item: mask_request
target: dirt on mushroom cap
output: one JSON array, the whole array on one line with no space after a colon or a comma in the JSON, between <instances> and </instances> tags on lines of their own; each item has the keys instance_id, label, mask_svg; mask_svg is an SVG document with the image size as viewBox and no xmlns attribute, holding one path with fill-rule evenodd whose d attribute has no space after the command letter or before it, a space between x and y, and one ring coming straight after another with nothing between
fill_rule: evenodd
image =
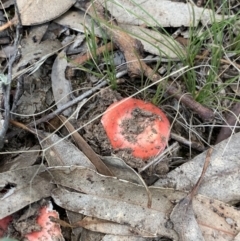
<instances>
[{"instance_id":1,"label":"dirt on mushroom cap","mask_svg":"<svg viewBox=\"0 0 240 241\"><path fill-rule=\"evenodd\" d=\"M145 160L152 157L157 155L164 150L167 144L169 138L170 132L170 125L168 120L164 113L158 108L152 104L136 99L132 98L128 98L113 104L108 108L101 121L113 148L116 149L123 149L128 148L132 150L132 155Z\"/></svg>"}]
</instances>

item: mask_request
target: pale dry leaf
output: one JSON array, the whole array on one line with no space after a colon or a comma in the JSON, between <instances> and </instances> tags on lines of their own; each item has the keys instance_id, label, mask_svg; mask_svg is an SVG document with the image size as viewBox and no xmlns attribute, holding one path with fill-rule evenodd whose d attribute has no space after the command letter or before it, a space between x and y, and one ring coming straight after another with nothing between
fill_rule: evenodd
<instances>
[{"instance_id":1,"label":"pale dry leaf","mask_svg":"<svg viewBox=\"0 0 240 241\"><path fill-rule=\"evenodd\" d=\"M143 237L148 237L149 235L149 233L139 230L135 230L135 229L127 225L123 225L113 222L107 220L99 219L92 217L86 217L78 223L84 228L91 231L109 234L113 235L128 236L137 236L138 238Z\"/></svg>"},{"instance_id":2,"label":"pale dry leaf","mask_svg":"<svg viewBox=\"0 0 240 241\"><path fill-rule=\"evenodd\" d=\"M172 213L171 214L170 218L174 225L174 230L178 233L179 239L179 241L190 241L195 240L200 241L204 241L204 238L197 222L195 218L191 200L190 199L190 195L189 195L184 198L178 202L178 203L174 208Z\"/></svg>"},{"instance_id":3,"label":"pale dry leaf","mask_svg":"<svg viewBox=\"0 0 240 241\"><path fill-rule=\"evenodd\" d=\"M120 25L119 25L123 30L127 32L133 37L140 40L144 47L144 51L163 57L167 57L173 59L179 59L180 57L184 58L186 54L182 46L176 41L172 38L159 32L139 26L123 24L122 24Z\"/></svg>"},{"instance_id":4,"label":"pale dry leaf","mask_svg":"<svg viewBox=\"0 0 240 241\"><path fill-rule=\"evenodd\" d=\"M153 239L146 238L142 237L126 236L109 235L108 235L105 235L102 239L101 241L153 241Z\"/></svg>"},{"instance_id":5,"label":"pale dry leaf","mask_svg":"<svg viewBox=\"0 0 240 241\"><path fill-rule=\"evenodd\" d=\"M231 207L227 204L220 201L205 197L201 195L197 195L193 200L193 208L196 219L204 237L206 241L216 241L214 240L223 241L232 241L234 236L235 236L239 233L240 217L240 211L235 208L236 207Z\"/></svg>"},{"instance_id":6,"label":"pale dry leaf","mask_svg":"<svg viewBox=\"0 0 240 241\"><path fill-rule=\"evenodd\" d=\"M45 56L49 57L55 53L56 51L62 47L61 43L57 40L46 40L42 42L40 42L41 39L39 35L37 38L37 42L35 42L35 36L33 39L34 34L30 32L29 36L21 41L21 58L17 65L13 67L13 78L15 78L21 74L26 72L24 67L24 72L23 71L19 69L26 66L26 65L31 64L33 65L39 61L39 59L44 59ZM39 26L41 27L35 27L33 31L35 32L42 31L43 26ZM40 67L36 66L36 69Z\"/></svg>"},{"instance_id":7,"label":"pale dry leaf","mask_svg":"<svg viewBox=\"0 0 240 241\"><path fill-rule=\"evenodd\" d=\"M240 181L239 177L240 169L240 161L239 157L240 153L239 144L240 133L238 133L221 142L215 146L213 152L211 156L210 165L207 170L205 174L198 193L209 197L215 199L220 200L224 202L230 203L234 203L239 202L240 198L240 192L238 191L240 188ZM202 169L206 155L206 152L203 152L192 160L182 165L169 173L164 177L158 180L154 185L160 187L176 188L178 190L191 190L196 183L201 174Z\"/></svg>"},{"instance_id":8,"label":"pale dry leaf","mask_svg":"<svg viewBox=\"0 0 240 241\"><path fill-rule=\"evenodd\" d=\"M145 51L157 55L165 56L175 59L179 59L179 56L185 57L185 52L179 43L172 38L166 35L159 32L138 26L129 24L119 24L120 28L129 33L133 37L139 39L142 43L144 47ZM92 20L90 16L81 11L69 11L59 18L54 21L57 23L63 25L80 32L84 33L84 32L93 34L99 37L107 38L106 34L98 27L96 23Z\"/></svg>"},{"instance_id":9,"label":"pale dry leaf","mask_svg":"<svg viewBox=\"0 0 240 241\"><path fill-rule=\"evenodd\" d=\"M20 13L21 17L21 21L23 25L35 25L47 22L58 17L67 11L76 1L77 0L50 0L52 1L46 0L16 0Z\"/></svg>"},{"instance_id":10,"label":"pale dry leaf","mask_svg":"<svg viewBox=\"0 0 240 241\"><path fill-rule=\"evenodd\" d=\"M45 157L47 161L49 166L64 166L75 165L84 166L95 170L95 168L88 158L74 145L70 142L66 140L61 138L57 135L55 134L45 133L41 133L42 137L46 138L42 141L40 143L43 149L45 149Z\"/></svg>"},{"instance_id":11,"label":"pale dry leaf","mask_svg":"<svg viewBox=\"0 0 240 241\"><path fill-rule=\"evenodd\" d=\"M52 182L59 185L73 189L77 191L83 192L91 195L102 196L128 202L130 201L147 208L148 200L147 192L144 186L136 184L119 179L115 177L110 177L104 176L90 169L83 167L76 166L62 167L54 167L47 169L53 179ZM155 189L156 190L151 190L154 200L152 206L160 211L162 206L169 208L173 207L169 202L169 200Z\"/></svg>"},{"instance_id":12,"label":"pale dry leaf","mask_svg":"<svg viewBox=\"0 0 240 241\"><path fill-rule=\"evenodd\" d=\"M0 205L1 205L0 212L0 219L5 217L16 212L24 207L28 205L44 198L49 197L52 190L55 186L37 175L41 171L46 169L42 166L33 166L25 168L14 170L6 172L0 174L0 187L3 188L8 185L12 186L10 190L9 189L7 193L1 194Z\"/></svg>"},{"instance_id":13,"label":"pale dry leaf","mask_svg":"<svg viewBox=\"0 0 240 241\"><path fill-rule=\"evenodd\" d=\"M102 31L100 27L96 25L96 24L89 15L86 14L82 11L72 10L70 10L60 17L53 21L59 24L65 26L82 33L91 33L98 37L107 37L105 33Z\"/></svg>"},{"instance_id":14,"label":"pale dry leaf","mask_svg":"<svg viewBox=\"0 0 240 241\"><path fill-rule=\"evenodd\" d=\"M2 4L0 4L0 9L5 9L9 7L15 3L15 1L13 0L2 0L2 2L1 0Z\"/></svg>"},{"instance_id":15,"label":"pale dry leaf","mask_svg":"<svg viewBox=\"0 0 240 241\"><path fill-rule=\"evenodd\" d=\"M72 88L71 83L70 81L66 79L65 74L66 69L68 64L66 55L64 50L59 53L54 62L52 68L51 78L52 88L54 99L57 106L59 108L63 105L72 100ZM63 111L63 115L67 116L67 117L71 115L73 111L73 108L69 108Z\"/></svg>"},{"instance_id":16,"label":"pale dry leaf","mask_svg":"<svg viewBox=\"0 0 240 241\"><path fill-rule=\"evenodd\" d=\"M22 153L18 156L12 160L4 163L1 163L0 169L0 173L1 173L12 170L20 169L31 166L32 165L35 163L38 156L39 155L40 147L39 145L36 145L34 146Z\"/></svg>"},{"instance_id":17,"label":"pale dry leaf","mask_svg":"<svg viewBox=\"0 0 240 241\"><path fill-rule=\"evenodd\" d=\"M240 241L240 233L239 233L234 237L233 241Z\"/></svg>"},{"instance_id":18,"label":"pale dry leaf","mask_svg":"<svg viewBox=\"0 0 240 241\"><path fill-rule=\"evenodd\" d=\"M102 234L98 232L94 232L84 229L82 230L84 231L82 231L80 239L75 240L78 241L87 241L85 240L90 241L102 241L102 239L104 235L105 234Z\"/></svg>"},{"instance_id":19,"label":"pale dry leaf","mask_svg":"<svg viewBox=\"0 0 240 241\"><path fill-rule=\"evenodd\" d=\"M234 92L237 96L240 96L240 90L239 83L230 83L229 85L230 87Z\"/></svg>"},{"instance_id":20,"label":"pale dry leaf","mask_svg":"<svg viewBox=\"0 0 240 241\"><path fill-rule=\"evenodd\" d=\"M137 230L142 230L149 233L150 237L155 236L166 236L170 238L177 239L177 235L173 230L166 228L164 224L166 221L164 214L156 210L125 202L101 197L82 194L74 192L70 192L64 189L58 188L52 192L52 196L57 205L61 206L61 207L72 211L81 213L85 215L107 220L121 224L128 225L133 228Z\"/></svg>"},{"instance_id":21,"label":"pale dry leaf","mask_svg":"<svg viewBox=\"0 0 240 241\"><path fill-rule=\"evenodd\" d=\"M15 112L19 114L18 117L19 120L25 120L23 121L29 120L29 116L47 110L45 109L49 106L48 104L53 102L53 98L51 92L50 94L51 83L46 81L41 81L37 78L33 78L37 76L37 72L32 76L25 76L24 80L24 84L25 90L17 102Z\"/></svg>"},{"instance_id":22,"label":"pale dry leaf","mask_svg":"<svg viewBox=\"0 0 240 241\"><path fill-rule=\"evenodd\" d=\"M160 0L120 0L116 1L96 0L104 6L106 6L108 10L111 14L117 21L119 23L134 25L141 25L154 26L169 27L192 26L197 26L200 21L203 25L222 20L224 16L215 13L209 9L198 7L190 3L177 2L177 1L164 0L158 1ZM229 15L224 17L229 18Z\"/></svg>"},{"instance_id":23,"label":"pale dry leaf","mask_svg":"<svg viewBox=\"0 0 240 241\"><path fill-rule=\"evenodd\" d=\"M121 159L115 156L102 156L101 158L102 160L105 164L111 171L114 175L115 176L121 179L134 183L142 185L142 179L136 171L135 171Z\"/></svg>"},{"instance_id":24,"label":"pale dry leaf","mask_svg":"<svg viewBox=\"0 0 240 241\"><path fill-rule=\"evenodd\" d=\"M51 181L74 190L88 194L88 200L101 198L107 202L110 198L113 203L116 201L115 205L120 205L119 209L121 209L121 204L117 203L119 201L132 204L145 208L147 204L147 198L146 189L142 186L122 180L117 179L112 177L108 177L101 175L94 171L81 167L71 166L73 167L56 167L48 168L47 173L50 173L49 183ZM193 210L198 224L206 240L213 241L216 239L210 234L214 233L219 239L217 240L231 240L240 230L240 212L224 203L216 200L199 195L197 195L193 200ZM169 217L175 205L176 201L183 199L187 195L185 192L181 192L171 189L167 189L152 187L148 187L152 194L152 209L159 211L159 215L162 215L166 218L163 225L168 226L171 231L171 226L167 218ZM110 210L96 206L101 217L93 215L93 217L101 218L106 220L113 221L111 218L104 216ZM138 217L133 214L127 223L130 223ZM112 206L110 217L115 216L115 208ZM111 231L102 225L102 229L106 228L103 232L110 234ZM67 209L69 207L63 206Z\"/></svg>"}]
</instances>

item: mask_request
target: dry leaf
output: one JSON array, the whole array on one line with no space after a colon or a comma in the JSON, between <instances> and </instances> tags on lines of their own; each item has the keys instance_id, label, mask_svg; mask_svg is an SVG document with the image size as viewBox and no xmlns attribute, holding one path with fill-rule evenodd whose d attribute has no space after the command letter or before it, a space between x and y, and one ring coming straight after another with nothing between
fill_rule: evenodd
<instances>
[{"instance_id":1,"label":"dry leaf","mask_svg":"<svg viewBox=\"0 0 240 241\"><path fill-rule=\"evenodd\" d=\"M172 38L159 32L130 24L120 24L119 26L125 31L129 33L133 37L139 39L142 43L144 47L145 51L157 55L166 56L175 59L185 55L184 51L180 44ZM99 37L106 38L106 34L101 30L91 18L91 17L87 15L81 11L69 11L59 18L54 21L57 23L63 25L80 32L86 32L86 33L90 32L95 35Z\"/></svg>"},{"instance_id":2,"label":"dry leaf","mask_svg":"<svg viewBox=\"0 0 240 241\"><path fill-rule=\"evenodd\" d=\"M134 230L133 228L126 225L122 225L117 223L105 220L95 218L91 217L85 217L84 219L76 223L79 225L84 228L95 232L99 232L108 234L109 233L113 235L128 236L128 235L135 236L141 236L145 237L150 235L146 232L141 232L141 230Z\"/></svg>"},{"instance_id":3,"label":"dry leaf","mask_svg":"<svg viewBox=\"0 0 240 241\"><path fill-rule=\"evenodd\" d=\"M176 1L164 0L147 0L149 1L141 0L119 0L115 2L113 1L98 0L96 1L107 7L108 10L111 14L117 21L119 23L134 25L143 25L154 26L169 27L192 26L197 26L200 21L203 25L212 23L212 21L220 21L223 19L223 15L216 14L211 10L206 8L202 8L190 3L185 3ZM228 18L230 16L224 16Z\"/></svg>"},{"instance_id":4,"label":"dry leaf","mask_svg":"<svg viewBox=\"0 0 240 241\"><path fill-rule=\"evenodd\" d=\"M72 98L72 89L71 82L65 78L65 74L66 68L68 64L67 62L67 58L64 50L59 53L54 62L52 68L51 78L52 88L53 93L55 102L58 108L70 101ZM69 108L62 112L66 116L70 116L72 113L72 108Z\"/></svg>"},{"instance_id":5,"label":"dry leaf","mask_svg":"<svg viewBox=\"0 0 240 241\"><path fill-rule=\"evenodd\" d=\"M179 43L169 36L162 34L161 33L154 30L149 29L138 26L123 24L119 25L123 30L127 32L133 37L139 40L140 40L144 47L144 51L163 57L167 57L171 59L178 59L185 56L185 52L181 45Z\"/></svg>"},{"instance_id":6,"label":"dry leaf","mask_svg":"<svg viewBox=\"0 0 240 241\"><path fill-rule=\"evenodd\" d=\"M0 173L1 173L12 170L20 169L31 166L35 163L38 156L39 155L40 147L39 145L36 145L27 150L15 158L11 161L5 163L1 163L0 169Z\"/></svg>"},{"instance_id":7,"label":"dry leaf","mask_svg":"<svg viewBox=\"0 0 240 241\"><path fill-rule=\"evenodd\" d=\"M101 158L104 163L105 163L115 176L121 179L134 183L142 185L142 179L138 173L128 165L121 159L115 156L102 156Z\"/></svg>"},{"instance_id":8,"label":"dry leaf","mask_svg":"<svg viewBox=\"0 0 240 241\"><path fill-rule=\"evenodd\" d=\"M53 191L52 196L57 205L72 211L84 214L85 215L95 217L102 219L109 220L121 224L128 225L134 229L147 232L150 237L155 236L166 236L174 239L178 239L176 233L172 230L165 227L166 220L164 214L158 211L137 205L131 204L126 202L95 196L87 195L74 192L70 192L60 188L58 188Z\"/></svg>"},{"instance_id":9,"label":"dry leaf","mask_svg":"<svg viewBox=\"0 0 240 241\"><path fill-rule=\"evenodd\" d=\"M174 225L174 230L178 233L179 237L179 241L192 241L190 240L204 241L203 235L195 218L191 200L190 199L190 195L188 195L188 196L179 201L179 202L174 208L172 213L170 217Z\"/></svg>"},{"instance_id":10,"label":"dry leaf","mask_svg":"<svg viewBox=\"0 0 240 241\"><path fill-rule=\"evenodd\" d=\"M130 217L126 217L127 224L136 223L138 218L135 214L135 206L142 207L142 215L149 215L146 213L147 199L146 189L142 186L112 177L108 177L100 175L94 171L83 167L50 167L46 173L50 173L49 178L55 183L87 194L82 197L88 200L97 200L106 204L106 207L96 205L94 210L98 209L96 215L90 212L85 213L85 208L89 208L87 203L78 203L78 210L83 209L80 213L105 220L118 222L117 219L112 219L113 215L117 215L117 210L121 210L123 204L121 203L133 205L133 213L130 207L129 211L133 215ZM199 195L193 198L193 209L194 215L205 239L211 241L215 240L211 234L215 233L219 240L231 240L240 230L240 212L224 203L216 200ZM164 216L165 218L162 225L169 226L169 233L172 228L168 219L175 205L176 201L183 199L187 194L183 192L176 191L172 189L165 189L153 187L148 187L152 194L152 204L151 209L158 211L160 216ZM79 212L69 204L64 204L63 207L75 212ZM111 234L109 233L112 231L103 226L101 226L105 233ZM109 200L111 200L112 209L108 210ZM59 197L59 199L65 203L64 195ZM140 233L144 231L150 232L143 228ZM156 228L155 233L159 232ZM69 192L69 199L71 195Z\"/></svg>"},{"instance_id":11,"label":"dry leaf","mask_svg":"<svg viewBox=\"0 0 240 241\"><path fill-rule=\"evenodd\" d=\"M87 193L87 194L110 198L127 202L136 203L143 206L143 207L147 207L148 201L148 197L147 192L144 186L121 180L115 177L110 177L101 175L95 171L84 167L74 166L68 166L63 167L54 167L47 169L53 179L52 181L56 184L73 189L77 191ZM151 207L160 211L165 210L165 208L170 209L172 206L171 202L156 189L151 190L154 200Z\"/></svg>"},{"instance_id":12,"label":"dry leaf","mask_svg":"<svg viewBox=\"0 0 240 241\"><path fill-rule=\"evenodd\" d=\"M82 11L70 10L60 17L53 21L61 25L65 26L82 33L86 32L87 33L91 32L92 33L96 36L99 37L107 37L105 33L102 31L100 27L96 25L96 24L89 15L86 14Z\"/></svg>"},{"instance_id":13,"label":"dry leaf","mask_svg":"<svg viewBox=\"0 0 240 241\"><path fill-rule=\"evenodd\" d=\"M49 166L63 166L76 165L88 167L92 169L96 169L95 168L88 158L75 146L70 142L66 141L66 140L59 137L55 134L41 133L42 137L45 137L45 139L41 141L41 145L44 150L45 148L45 157L47 160Z\"/></svg>"},{"instance_id":14,"label":"dry leaf","mask_svg":"<svg viewBox=\"0 0 240 241\"><path fill-rule=\"evenodd\" d=\"M37 35L37 32L41 32L42 34L42 28L45 28L45 26L41 26L39 27L35 27L26 39L22 40L21 45L21 54L22 56L20 60L17 65L13 68L13 79L17 77L22 74L26 73L34 69L38 69L45 60L52 55L59 49L62 47L61 43L57 40L46 40L40 43L41 37ZM25 68L21 70L18 70L29 64L31 64L32 68ZM35 37L37 36L37 42L35 42ZM36 66L33 65L36 64Z\"/></svg>"},{"instance_id":15,"label":"dry leaf","mask_svg":"<svg viewBox=\"0 0 240 241\"><path fill-rule=\"evenodd\" d=\"M215 146L212 154L211 159L210 165L207 170L204 177L199 190L198 193L209 197L215 199L220 200L224 202L231 203L239 202L240 198L240 180L239 176L240 166L240 161L239 157L240 153L239 144L240 132L239 134L234 135L228 139L223 141ZM201 173L205 157L206 157L206 152L203 152L192 160L182 165L166 175L166 177L159 179L155 184L155 186L172 188L176 188L178 190L191 190L196 183Z\"/></svg>"},{"instance_id":16,"label":"dry leaf","mask_svg":"<svg viewBox=\"0 0 240 241\"><path fill-rule=\"evenodd\" d=\"M37 175L40 171L46 170L41 166L32 166L34 167L29 167L6 172L0 174L0 184L1 190L9 185L12 187L5 193L1 193L0 206L1 204L0 213L0 219L5 217L16 212L24 207L28 205L44 198L49 197L52 190L55 186Z\"/></svg>"},{"instance_id":17,"label":"dry leaf","mask_svg":"<svg viewBox=\"0 0 240 241\"><path fill-rule=\"evenodd\" d=\"M109 235L105 235L101 241L153 241L153 239L145 238L141 237L127 236L123 236Z\"/></svg>"},{"instance_id":18,"label":"dry leaf","mask_svg":"<svg viewBox=\"0 0 240 241\"><path fill-rule=\"evenodd\" d=\"M52 1L44 0L17 0L18 7L21 15L21 21L23 25L34 25L44 23L56 18L67 11L76 1L77 0L50 0Z\"/></svg>"}]
</instances>

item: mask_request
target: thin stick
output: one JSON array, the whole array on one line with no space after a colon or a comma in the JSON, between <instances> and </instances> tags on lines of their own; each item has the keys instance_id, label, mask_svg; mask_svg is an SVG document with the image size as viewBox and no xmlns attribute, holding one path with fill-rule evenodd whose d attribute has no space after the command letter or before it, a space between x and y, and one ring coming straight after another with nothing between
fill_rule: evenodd
<instances>
[{"instance_id":1,"label":"thin stick","mask_svg":"<svg viewBox=\"0 0 240 241\"><path fill-rule=\"evenodd\" d=\"M10 116L10 94L12 79L12 66L15 61L18 54L18 48L20 40L20 37L21 21L18 21L18 25L16 29L16 37L14 41L14 47L15 51L13 56L10 59L8 65L8 70L7 83L2 83L2 93L4 97L4 110L5 108L4 122L1 129L0 130L0 148L1 150L4 145L4 140L6 133L8 129ZM16 6L16 11L18 14L18 9ZM18 17L21 15L17 14Z\"/></svg>"},{"instance_id":2,"label":"thin stick","mask_svg":"<svg viewBox=\"0 0 240 241\"><path fill-rule=\"evenodd\" d=\"M46 122L51 119L58 115L68 108L76 104L86 98L90 96L94 93L101 89L103 87L107 85L108 83L106 80L89 90L84 93L71 101L70 101L51 113L41 118L34 122L30 123L30 127L31 126L37 125L43 122Z\"/></svg>"}]
</instances>

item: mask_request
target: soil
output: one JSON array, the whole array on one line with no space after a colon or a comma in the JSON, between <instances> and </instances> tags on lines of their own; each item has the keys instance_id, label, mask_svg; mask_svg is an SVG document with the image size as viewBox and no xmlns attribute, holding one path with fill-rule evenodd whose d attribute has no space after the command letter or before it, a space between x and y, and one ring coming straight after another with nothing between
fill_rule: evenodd
<instances>
[{"instance_id":1,"label":"soil","mask_svg":"<svg viewBox=\"0 0 240 241\"><path fill-rule=\"evenodd\" d=\"M144 110L138 109L140 108L136 108L132 111L131 116L131 118L125 119L122 121L121 126L123 129L122 133L121 133L124 137L127 140L131 143L136 143L138 135L145 131L146 128L153 125L153 121L160 117L157 116L152 113ZM155 133L157 132L152 126L152 132L156 132Z\"/></svg>"}]
</instances>

